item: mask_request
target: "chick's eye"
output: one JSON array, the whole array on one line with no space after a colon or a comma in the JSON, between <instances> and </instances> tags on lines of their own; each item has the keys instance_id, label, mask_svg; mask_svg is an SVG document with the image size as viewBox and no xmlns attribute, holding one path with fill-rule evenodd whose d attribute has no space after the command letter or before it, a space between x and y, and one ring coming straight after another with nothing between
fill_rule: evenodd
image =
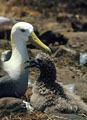
<instances>
[{"instance_id":1,"label":"chick's eye","mask_svg":"<svg viewBox=\"0 0 87 120\"><path fill-rule=\"evenodd\" d=\"M42 60L38 58L37 59L37 60L40 64L42 61Z\"/></svg>"},{"instance_id":2,"label":"chick's eye","mask_svg":"<svg viewBox=\"0 0 87 120\"><path fill-rule=\"evenodd\" d=\"M20 28L21 32L25 32L25 29L21 29Z\"/></svg>"}]
</instances>

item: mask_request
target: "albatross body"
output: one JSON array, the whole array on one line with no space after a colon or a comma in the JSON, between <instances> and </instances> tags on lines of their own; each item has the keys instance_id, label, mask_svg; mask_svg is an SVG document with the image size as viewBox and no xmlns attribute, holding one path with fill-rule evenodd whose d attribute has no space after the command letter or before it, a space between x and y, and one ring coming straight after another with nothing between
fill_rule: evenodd
<instances>
[{"instance_id":1,"label":"albatross body","mask_svg":"<svg viewBox=\"0 0 87 120\"><path fill-rule=\"evenodd\" d=\"M28 23L24 22L19 22L17 23L16 23L13 27L11 31L11 38L12 54L10 51L3 53L2 54L1 61L2 59L3 68L6 73L6 75L4 77L0 78L0 97L10 96L15 97L19 97L23 95L24 95L25 92L27 88L28 82L28 74L29 70L27 69L25 69L25 65L24 62L28 60L29 60L28 52L27 51L26 44L29 40L29 44L30 43L40 48L46 52L51 53L51 50L38 39L34 32L34 29L32 25Z\"/></svg>"}]
</instances>

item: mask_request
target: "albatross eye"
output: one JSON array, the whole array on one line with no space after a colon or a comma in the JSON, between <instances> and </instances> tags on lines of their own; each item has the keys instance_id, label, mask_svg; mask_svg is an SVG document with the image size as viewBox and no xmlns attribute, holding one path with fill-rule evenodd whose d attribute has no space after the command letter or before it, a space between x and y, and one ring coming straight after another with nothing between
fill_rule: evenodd
<instances>
[{"instance_id":1,"label":"albatross eye","mask_svg":"<svg viewBox=\"0 0 87 120\"><path fill-rule=\"evenodd\" d=\"M20 28L21 32L25 32L25 29L21 29Z\"/></svg>"}]
</instances>

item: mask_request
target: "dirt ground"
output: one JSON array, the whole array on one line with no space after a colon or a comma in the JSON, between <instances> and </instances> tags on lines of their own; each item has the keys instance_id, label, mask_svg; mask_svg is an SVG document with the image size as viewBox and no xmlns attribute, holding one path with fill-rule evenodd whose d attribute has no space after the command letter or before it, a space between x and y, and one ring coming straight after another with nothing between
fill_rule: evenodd
<instances>
[{"instance_id":1,"label":"dirt ground","mask_svg":"<svg viewBox=\"0 0 87 120\"><path fill-rule=\"evenodd\" d=\"M31 0L30 1L26 0L21 0L21 2L8 0L9 1L3 0L5 1L0 0L0 15L3 16L9 17L18 21L25 21L30 23L34 25L36 33L41 40L52 49L52 53L51 57L52 57L56 66L57 72L57 76L59 77L60 83L61 81L64 85L69 86L69 85L74 86L73 92L74 90L75 94L79 95L84 102L87 103L87 64L83 65L80 64L80 54L83 53L87 53L87 2L84 0L77 0L79 1L70 0L67 3L67 0L58 1L56 0L50 0L49 2L42 0ZM28 120L66 120L87 120L87 116L83 115L67 114L61 114L57 113L56 115L51 115L39 113L32 113L24 116L27 116L25 117L16 117L21 120L23 119ZM10 27L8 23L7 26L2 29L0 27L0 34L5 33L1 39L0 37L0 54L5 50L10 49L10 43L7 30L12 29L7 27ZM30 74L29 78L32 83L34 82L39 75L39 70L35 69L37 68L34 68L30 69ZM28 47L29 54L31 57L35 57L40 51L33 46L28 44L27 49ZM32 90L28 89L25 95L26 97L25 99L29 100L30 95ZM0 77L2 77L4 73L0 66ZM9 117L5 118L4 116L3 120L11 119ZM2 27L4 26L3 24Z\"/></svg>"}]
</instances>

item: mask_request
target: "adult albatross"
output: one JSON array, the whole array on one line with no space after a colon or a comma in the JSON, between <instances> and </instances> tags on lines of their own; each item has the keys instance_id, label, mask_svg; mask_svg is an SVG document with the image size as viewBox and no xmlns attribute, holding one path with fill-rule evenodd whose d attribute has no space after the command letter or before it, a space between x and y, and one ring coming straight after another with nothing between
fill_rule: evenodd
<instances>
[{"instance_id":1,"label":"adult albatross","mask_svg":"<svg viewBox=\"0 0 87 120\"><path fill-rule=\"evenodd\" d=\"M26 42L28 42L36 46L46 52L51 53L51 52L50 48L49 48L39 40L39 38L35 35L33 26L31 24L24 22L20 22L16 23L13 27L11 31L11 38L12 54L11 51L7 51L3 53L2 54L1 59L3 66L3 68L6 73L6 75L5 76L0 78L0 97L4 97L8 96L9 97L19 97L23 95L24 95L25 92L27 88L28 82L28 74L29 70L24 68L26 67L25 66L24 61L30 60L28 54L26 46Z\"/></svg>"}]
</instances>

